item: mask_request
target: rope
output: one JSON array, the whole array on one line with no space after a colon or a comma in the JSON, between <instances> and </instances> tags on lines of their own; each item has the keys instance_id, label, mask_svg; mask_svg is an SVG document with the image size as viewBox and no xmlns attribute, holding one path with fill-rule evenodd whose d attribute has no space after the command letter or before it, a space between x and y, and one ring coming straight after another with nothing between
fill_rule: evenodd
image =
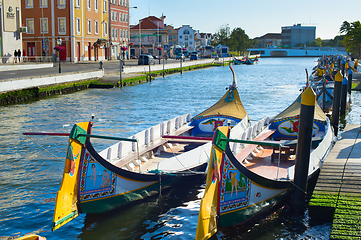
<instances>
[{"instance_id":1,"label":"rope","mask_svg":"<svg viewBox=\"0 0 361 240\"><path fill-rule=\"evenodd\" d=\"M183 164L177 157L177 156L172 150L172 148L170 148L170 150L178 162L186 169L192 173L196 173L196 172L191 170L185 166Z\"/></svg>"},{"instance_id":2,"label":"rope","mask_svg":"<svg viewBox=\"0 0 361 240\"><path fill-rule=\"evenodd\" d=\"M58 159L62 160L63 158L57 156L52 153L46 149L37 142L32 138L31 139L30 135L27 135L30 139L42 149L49 154L53 156Z\"/></svg>"}]
</instances>

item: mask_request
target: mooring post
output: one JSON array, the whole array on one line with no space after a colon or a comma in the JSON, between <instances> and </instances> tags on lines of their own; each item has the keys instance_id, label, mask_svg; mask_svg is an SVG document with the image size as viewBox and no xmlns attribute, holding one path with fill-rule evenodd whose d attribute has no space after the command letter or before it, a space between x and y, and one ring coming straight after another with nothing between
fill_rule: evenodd
<instances>
[{"instance_id":1,"label":"mooring post","mask_svg":"<svg viewBox=\"0 0 361 240\"><path fill-rule=\"evenodd\" d=\"M341 63L341 71L343 77L345 73L345 67L346 61L344 58Z\"/></svg>"},{"instance_id":2,"label":"mooring post","mask_svg":"<svg viewBox=\"0 0 361 240\"><path fill-rule=\"evenodd\" d=\"M181 75L182 73L182 56L180 59L180 65Z\"/></svg>"},{"instance_id":3,"label":"mooring post","mask_svg":"<svg viewBox=\"0 0 361 240\"><path fill-rule=\"evenodd\" d=\"M165 75L165 69L164 60L164 56L163 58L163 78Z\"/></svg>"},{"instance_id":4,"label":"mooring post","mask_svg":"<svg viewBox=\"0 0 361 240\"><path fill-rule=\"evenodd\" d=\"M351 97L352 82L353 71L350 69L349 68L348 75L348 82L347 91Z\"/></svg>"},{"instance_id":5,"label":"mooring post","mask_svg":"<svg viewBox=\"0 0 361 240\"><path fill-rule=\"evenodd\" d=\"M343 78L339 70L335 76L334 88L333 97L332 116L331 126L332 125L334 129L334 134L337 138L338 130L339 118L340 106L341 90L342 86L342 82Z\"/></svg>"},{"instance_id":6,"label":"mooring post","mask_svg":"<svg viewBox=\"0 0 361 240\"><path fill-rule=\"evenodd\" d=\"M120 57L120 85L121 89L122 87L122 77L123 63L121 59ZM119 54L119 58L120 56Z\"/></svg>"},{"instance_id":7,"label":"mooring post","mask_svg":"<svg viewBox=\"0 0 361 240\"><path fill-rule=\"evenodd\" d=\"M295 165L294 185L291 203L295 213L303 214L305 206L305 202L307 190L307 184L309 167L309 163L311 147L312 140L313 126L314 115L316 100L316 95L312 88L308 87L303 93L301 97L301 105L299 121L299 126L297 142Z\"/></svg>"},{"instance_id":8,"label":"mooring post","mask_svg":"<svg viewBox=\"0 0 361 240\"><path fill-rule=\"evenodd\" d=\"M337 61L337 68L340 69L341 69L341 56L338 56Z\"/></svg>"},{"instance_id":9,"label":"mooring post","mask_svg":"<svg viewBox=\"0 0 361 240\"><path fill-rule=\"evenodd\" d=\"M347 93L348 81L346 77L344 77L342 81L341 92L341 103L340 114L341 116L345 116L346 112L347 98Z\"/></svg>"},{"instance_id":10,"label":"mooring post","mask_svg":"<svg viewBox=\"0 0 361 240\"><path fill-rule=\"evenodd\" d=\"M327 92L326 85L326 80L325 78L321 81L323 81L322 84L323 84L322 97L322 109L325 113L326 107L326 90Z\"/></svg>"}]
</instances>

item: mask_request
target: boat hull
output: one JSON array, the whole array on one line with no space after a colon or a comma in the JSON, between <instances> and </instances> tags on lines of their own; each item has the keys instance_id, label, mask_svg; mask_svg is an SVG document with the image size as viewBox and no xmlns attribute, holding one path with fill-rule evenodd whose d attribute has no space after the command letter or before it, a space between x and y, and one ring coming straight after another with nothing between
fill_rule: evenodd
<instances>
[{"instance_id":1,"label":"boat hull","mask_svg":"<svg viewBox=\"0 0 361 240\"><path fill-rule=\"evenodd\" d=\"M286 189L281 191L277 194L267 199L253 203L250 203L249 206L232 211L227 212L223 213L219 219L219 227L222 228L228 227L244 223L251 220L258 216L267 212L273 208L286 200L290 195L292 189ZM251 189L255 189L254 185ZM267 189L263 189L263 191L267 191Z\"/></svg>"}]
</instances>

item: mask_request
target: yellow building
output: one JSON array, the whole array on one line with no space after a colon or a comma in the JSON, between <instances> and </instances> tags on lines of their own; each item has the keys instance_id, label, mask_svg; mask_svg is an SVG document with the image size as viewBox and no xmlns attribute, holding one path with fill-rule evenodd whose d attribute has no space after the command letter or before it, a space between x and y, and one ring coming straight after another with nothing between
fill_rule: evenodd
<instances>
[{"instance_id":1,"label":"yellow building","mask_svg":"<svg viewBox=\"0 0 361 240\"><path fill-rule=\"evenodd\" d=\"M55 58L58 54L54 48L59 44L58 39L61 39L61 44L63 51L60 51L61 60L73 62L95 60L102 60L106 59L108 50L106 49L109 37L109 0L104 0L22 0L22 25L27 27L27 31L23 35L23 46L26 50L29 58L33 56L51 56Z\"/></svg>"}]
</instances>

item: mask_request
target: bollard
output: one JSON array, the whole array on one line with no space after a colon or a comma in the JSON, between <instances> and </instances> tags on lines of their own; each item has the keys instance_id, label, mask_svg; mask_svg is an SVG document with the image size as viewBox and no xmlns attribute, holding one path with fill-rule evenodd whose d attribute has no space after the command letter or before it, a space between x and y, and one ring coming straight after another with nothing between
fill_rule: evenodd
<instances>
[{"instance_id":1,"label":"bollard","mask_svg":"<svg viewBox=\"0 0 361 240\"><path fill-rule=\"evenodd\" d=\"M164 60L164 56L163 59L163 79L165 75L165 69Z\"/></svg>"},{"instance_id":2,"label":"bollard","mask_svg":"<svg viewBox=\"0 0 361 240\"><path fill-rule=\"evenodd\" d=\"M99 69L103 69L103 62L101 61L98 63L100 64Z\"/></svg>"},{"instance_id":3,"label":"bollard","mask_svg":"<svg viewBox=\"0 0 361 240\"><path fill-rule=\"evenodd\" d=\"M352 79L353 71L350 69L348 72L348 82L347 91L351 97L352 82Z\"/></svg>"},{"instance_id":4,"label":"bollard","mask_svg":"<svg viewBox=\"0 0 361 240\"><path fill-rule=\"evenodd\" d=\"M342 84L342 80L343 78L339 71L335 76L334 88L333 95L332 117L331 125L333 126L334 130L334 134L337 138L338 130L339 117L340 101L341 90Z\"/></svg>"},{"instance_id":5,"label":"bollard","mask_svg":"<svg viewBox=\"0 0 361 240\"><path fill-rule=\"evenodd\" d=\"M122 89L122 76L123 66L123 62L120 58L120 86Z\"/></svg>"},{"instance_id":6,"label":"bollard","mask_svg":"<svg viewBox=\"0 0 361 240\"><path fill-rule=\"evenodd\" d=\"M345 73L345 67L346 61L344 58L341 63L341 71L343 77Z\"/></svg>"},{"instance_id":7,"label":"bollard","mask_svg":"<svg viewBox=\"0 0 361 240\"><path fill-rule=\"evenodd\" d=\"M294 185L293 192L291 199L291 204L295 212L296 213L303 214L305 205L306 194L307 190L307 184L309 164L310 155L312 139L313 127L314 114L315 110L316 99L316 95L310 86L303 93L301 97L301 105L299 121L299 128L297 142L295 165Z\"/></svg>"},{"instance_id":8,"label":"bollard","mask_svg":"<svg viewBox=\"0 0 361 240\"><path fill-rule=\"evenodd\" d=\"M347 91L348 81L346 77L344 77L342 81L341 92L341 100L340 105L341 103L340 114L341 116L345 116L346 111L347 99Z\"/></svg>"},{"instance_id":9,"label":"bollard","mask_svg":"<svg viewBox=\"0 0 361 240\"><path fill-rule=\"evenodd\" d=\"M180 63L180 69L182 75L182 58L181 56Z\"/></svg>"}]
</instances>

